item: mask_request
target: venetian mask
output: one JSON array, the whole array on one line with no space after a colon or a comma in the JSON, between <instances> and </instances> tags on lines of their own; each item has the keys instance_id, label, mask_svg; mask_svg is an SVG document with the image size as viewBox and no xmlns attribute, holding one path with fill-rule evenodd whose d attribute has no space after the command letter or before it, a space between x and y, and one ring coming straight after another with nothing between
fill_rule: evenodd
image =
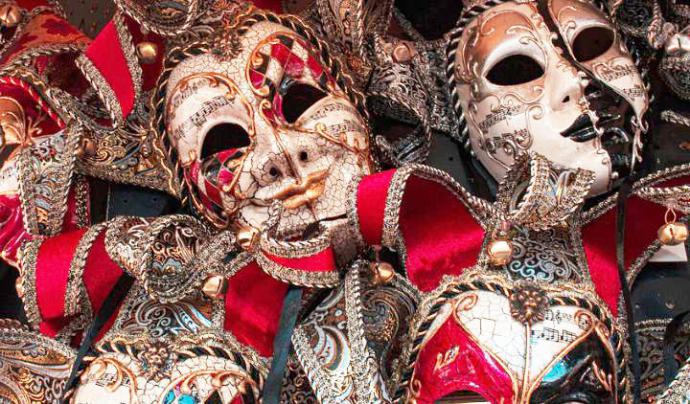
<instances>
[{"instance_id":1,"label":"venetian mask","mask_svg":"<svg viewBox=\"0 0 690 404\"><path fill-rule=\"evenodd\" d=\"M612 320L598 309L592 310L586 299L575 299L552 288L552 292L546 293L540 288L527 284L508 286L503 280L496 283L483 279L465 291L458 293L452 291L464 288L448 288L442 299L443 304L436 313L423 313L430 322L423 339L408 393L419 403L433 403L461 392L477 394L490 403L614 403L622 396L624 389L617 363L622 354L611 334Z\"/></svg>"},{"instance_id":2,"label":"venetian mask","mask_svg":"<svg viewBox=\"0 0 690 404\"><path fill-rule=\"evenodd\" d=\"M278 226L278 235L296 236L310 224L342 216L345 212L345 198L350 180L370 171L367 124L353 101L328 65L324 63L314 45L291 29L277 23L262 21L254 24L234 41L230 56L208 53L186 59L173 69L167 88L166 119L168 136L176 149L183 168L185 182L195 203L205 216L221 226L231 220L260 229L268 218L272 201L280 201L283 209Z\"/></svg>"},{"instance_id":3,"label":"venetian mask","mask_svg":"<svg viewBox=\"0 0 690 404\"><path fill-rule=\"evenodd\" d=\"M628 173L639 159L640 137L644 127L642 118L648 106L648 98L641 76L614 27L599 9L589 2L580 0L550 0L544 4L533 2L506 2L488 9L473 18L462 17L448 54L451 64L448 71L457 112L465 122L469 144L477 158L495 180L500 180L515 161L516 157L530 151L543 155L564 168L580 168L593 171L596 178L590 194L599 194L610 189L616 179Z\"/></svg>"}]
</instances>

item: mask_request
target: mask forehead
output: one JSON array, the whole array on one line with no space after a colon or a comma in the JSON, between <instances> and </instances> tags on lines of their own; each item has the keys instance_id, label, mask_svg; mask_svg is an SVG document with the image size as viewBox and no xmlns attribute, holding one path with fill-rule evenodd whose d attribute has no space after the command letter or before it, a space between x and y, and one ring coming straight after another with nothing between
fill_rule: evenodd
<instances>
[{"instance_id":1,"label":"mask forehead","mask_svg":"<svg viewBox=\"0 0 690 404\"><path fill-rule=\"evenodd\" d=\"M212 127L221 122L233 123L243 127L254 139L253 109L246 97L240 91L237 85L226 74L209 71L203 71L203 63L199 65L201 71L187 75L179 80L169 95L166 110L169 136L172 142L178 149L179 159L183 165L188 165L201 155L201 150L205 136Z\"/></svg>"},{"instance_id":2,"label":"mask forehead","mask_svg":"<svg viewBox=\"0 0 690 404\"><path fill-rule=\"evenodd\" d=\"M495 7L481 15L468 25L463 34L462 47L456 54L457 74L467 83L471 82L473 77L484 75L501 57L525 52L545 65L545 57L544 46L548 46L549 31L542 24L534 24L540 20L536 7L530 3L521 4L507 3Z\"/></svg>"},{"instance_id":3,"label":"mask forehead","mask_svg":"<svg viewBox=\"0 0 690 404\"><path fill-rule=\"evenodd\" d=\"M613 27L602 12L591 3L586 1L572 0L549 0L547 5L550 13L554 21L558 26L561 32L570 43L578 33L586 26L592 26Z\"/></svg>"}]
</instances>

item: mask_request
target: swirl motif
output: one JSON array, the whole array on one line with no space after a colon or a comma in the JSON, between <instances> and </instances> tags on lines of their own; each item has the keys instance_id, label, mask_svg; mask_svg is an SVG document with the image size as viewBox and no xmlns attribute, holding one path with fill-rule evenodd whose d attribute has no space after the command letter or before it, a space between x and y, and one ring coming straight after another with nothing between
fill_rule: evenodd
<instances>
[{"instance_id":1,"label":"swirl motif","mask_svg":"<svg viewBox=\"0 0 690 404\"><path fill-rule=\"evenodd\" d=\"M545 231L535 232L520 232L513 240L514 253L513 260L506 266L512 275L522 279L550 282L558 280L582 279L582 274L577 262L576 256L572 251L566 237L556 230L550 229Z\"/></svg>"}]
</instances>

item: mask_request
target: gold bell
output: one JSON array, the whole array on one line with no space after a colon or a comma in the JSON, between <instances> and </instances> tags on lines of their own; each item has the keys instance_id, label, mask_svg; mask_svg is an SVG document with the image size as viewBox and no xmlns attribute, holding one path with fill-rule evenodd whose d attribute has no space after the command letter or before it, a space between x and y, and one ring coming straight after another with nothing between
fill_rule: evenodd
<instances>
[{"instance_id":1,"label":"gold bell","mask_svg":"<svg viewBox=\"0 0 690 404\"><path fill-rule=\"evenodd\" d=\"M151 42L141 42L136 46L137 54L142 63L147 64L152 64L156 61L158 54L158 49L157 45Z\"/></svg>"},{"instance_id":2,"label":"gold bell","mask_svg":"<svg viewBox=\"0 0 690 404\"><path fill-rule=\"evenodd\" d=\"M237 239L237 243L245 250L251 250L257 241L259 233L257 229L247 226L249 227L244 227L239 229L236 234Z\"/></svg>"},{"instance_id":3,"label":"gold bell","mask_svg":"<svg viewBox=\"0 0 690 404\"><path fill-rule=\"evenodd\" d=\"M25 291L23 279L23 276L20 275L20 276L16 278L15 282L15 286L17 293L18 297L22 300L25 295Z\"/></svg>"},{"instance_id":4,"label":"gold bell","mask_svg":"<svg viewBox=\"0 0 690 404\"><path fill-rule=\"evenodd\" d=\"M94 142L88 138L84 138L80 143L76 151L77 157L93 157L96 153L96 146Z\"/></svg>"},{"instance_id":5,"label":"gold bell","mask_svg":"<svg viewBox=\"0 0 690 404\"><path fill-rule=\"evenodd\" d=\"M492 239L487 246L487 253L490 263L494 266L502 266L507 264L511 261L513 253L513 247L509 237L509 233L512 227L510 223L504 219L494 231Z\"/></svg>"},{"instance_id":6,"label":"gold bell","mask_svg":"<svg viewBox=\"0 0 690 404\"><path fill-rule=\"evenodd\" d=\"M7 4L0 7L0 24L5 28L12 28L18 25L22 18L20 9L17 5L11 4Z\"/></svg>"},{"instance_id":7,"label":"gold bell","mask_svg":"<svg viewBox=\"0 0 690 404\"><path fill-rule=\"evenodd\" d=\"M667 223L660 227L657 234L659 240L662 244L671 246L680 244L686 241L688 237L688 228L686 224L682 223L674 222L670 222L672 223Z\"/></svg>"},{"instance_id":8,"label":"gold bell","mask_svg":"<svg viewBox=\"0 0 690 404\"><path fill-rule=\"evenodd\" d=\"M495 266L501 266L505 265L509 263L512 257L513 253L513 248L512 244L509 240L503 239L498 239L490 241L487 247L487 254L489 258L491 264Z\"/></svg>"},{"instance_id":9,"label":"gold bell","mask_svg":"<svg viewBox=\"0 0 690 404\"><path fill-rule=\"evenodd\" d=\"M226 277L219 275L215 274L207 277L202 287L202 292L207 296L215 299L220 298L226 294L228 283Z\"/></svg>"},{"instance_id":10,"label":"gold bell","mask_svg":"<svg viewBox=\"0 0 690 404\"><path fill-rule=\"evenodd\" d=\"M395 272L391 264L384 262L372 262L369 267L370 267L372 278L372 283L377 286L387 284L393 279Z\"/></svg>"}]
</instances>

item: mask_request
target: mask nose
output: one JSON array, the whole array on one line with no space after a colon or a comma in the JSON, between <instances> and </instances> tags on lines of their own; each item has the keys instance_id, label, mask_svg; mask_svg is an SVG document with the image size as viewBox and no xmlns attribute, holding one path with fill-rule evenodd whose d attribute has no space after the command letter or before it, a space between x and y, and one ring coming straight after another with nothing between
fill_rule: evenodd
<instances>
[{"instance_id":1,"label":"mask nose","mask_svg":"<svg viewBox=\"0 0 690 404\"><path fill-rule=\"evenodd\" d=\"M310 136L303 133L295 132L280 133L282 147L290 166L296 182L300 183L305 181L317 171L322 171L329 167L323 167L323 161L319 158L323 151L315 147L314 141Z\"/></svg>"},{"instance_id":2,"label":"mask nose","mask_svg":"<svg viewBox=\"0 0 690 404\"><path fill-rule=\"evenodd\" d=\"M285 159L289 166L292 176L291 181L273 197L282 201L284 206L289 209L295 209L305 205L312 206L320 197L324 191L329 168L326 162L320 158L319 150L309 135L297 132L279 132L280 143Z\"/></svg>"},{"instance_id":3,"label":"mask nose","mask_svg":"<svg viewBox=\"0 0 690 404\"><path fill-rule=\"evenodd\" d=\"M589 83L586 74L579 71L575 72L573 67L563 74L559 74L551 84L553 89L551 97L551 106L554 111L560 111L577 108L585 94L585 89Z\"/></svg>"}]
</instances>

